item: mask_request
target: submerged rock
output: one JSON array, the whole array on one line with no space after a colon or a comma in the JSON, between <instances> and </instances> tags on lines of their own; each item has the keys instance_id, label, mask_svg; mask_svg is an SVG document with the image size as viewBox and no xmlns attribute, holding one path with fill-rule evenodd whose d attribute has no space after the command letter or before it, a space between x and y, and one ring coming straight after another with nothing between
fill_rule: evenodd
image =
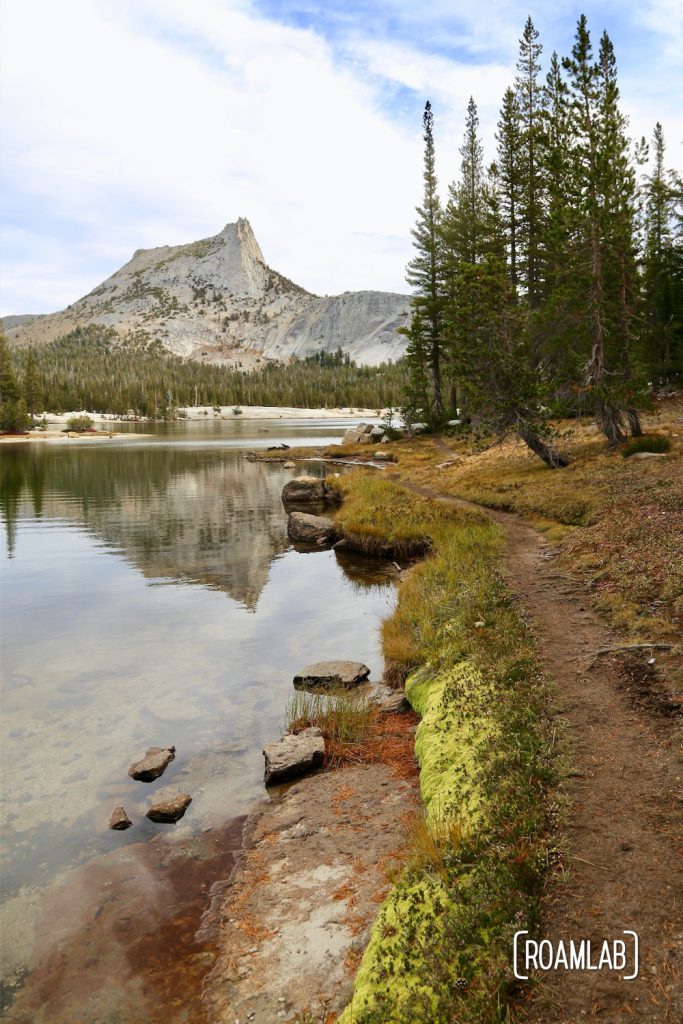
<instances>
[{"instance_id":1,"label":"submerged rock","mask_svg":"<svg viewBox=\"0 0 683 1024\"><path fill-rule=\"evenodd\" d=\"M336 523L330 518L295 511L289 514L287 529L288 535L292 540L315 544L319 542L332 542L338 538L339 532Z\"/></svg>"},{"instance_id":2,"label":"submerged rock","mask_svg":"<svg viewBox=\"0 0 683 1024\"><path fill-rule=\"evenodd\" d=\"M295 469L296 467L296 463L290 460L290 461L285 462L283 466L284 469Z\"/></svg>"},{"instance_id":3,"label":"submerged rock","mask_svg":"<svg viewBox=\"0 0 683 1024\"><path fill-rule=\"evenodd\" d=\"M366 682L370 674L370 669L363 663L351 661L330 661L315 663L307 666L294 676L294 686L298 689L323 689L339 687L354 687Z\"/></svg>"},{"instance_id":4,"label":"submerged rock","mask_svg":"<svg viewBox=\"0 0 683 1024\"><path fill-rule=\"evenodd\" d=\"M116 806L111 815L108 824L109 829L118 830L124 830L132 826L132 822L129 818L123 806Z\"/></svg>"},{"instance_id":5,"label":"submerged rock","mask_svg":"<svg viewBox=\"0 0 683 1024\"><path fill-rule=\"evenodd\" d=\"M178 795L158 802L150 806L146 812L146 817L152 821L166 823L174 823L182 818L187 808L192 801L192 797L187 794L178 794Z\"/></svg>"},{"instance_id":6,"label":"submerged rock","mask_svg":"<svg viewBox=\"0 0 683 1024\"><path fill-rule=\"evenodd\" d=\"M129 776L136 780L150 782L161 776L170 762L175 758L175 745L164 748L152 747L147 750L145 756L138 762L131 764L128 771Z\"/></svg>"},{"instance_id":7,"label":"submerged rock","mask_svg":"<svg viewBox=\"0 0 683 1024\"><path fill-rule=\"evenodd\" d=\"M297 734L289 734L264 748L263 752L265 759L264 781L267 786L286 781L304 774L323 763L325 751L324 739L321 731L316 727L310 727Z\"/></svg>"}]
</instances>

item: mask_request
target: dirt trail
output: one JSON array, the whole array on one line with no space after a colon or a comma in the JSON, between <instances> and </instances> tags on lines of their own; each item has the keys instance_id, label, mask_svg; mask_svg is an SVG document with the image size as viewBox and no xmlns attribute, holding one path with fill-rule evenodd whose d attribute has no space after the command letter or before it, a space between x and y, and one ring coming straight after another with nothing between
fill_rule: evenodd
<instances>
[{"instance_id":1,"label":"dirt trail","mask_svg":"<svg viewBox=\"0 0 683 1024\"><path fill-rule=\"evenodd\" d=\"M509 540L506 571L510 587L516 593L536 635L545 671L558 690L558 721L567 732L570 771L562 788L569 800L565 847L558 870L548 879L544 905L544 937L554 942L589 938L598 951L603 941L622 938L623 929L633 929L640 937L640 975L635 981L623 981L619 974L605 971L547 972L529 999L523 985L521 1015L538 1024L570 1024L593 1019L614 1024L626 1021L649 1023L683 1021L683 858L681 854L681 775L679 707L670 697L654 666L648 665L649 653L594 655L597 650L621 643L591 610L581 585L557 571L551 548L538 532L512 514L480 508L506 530ZM409 483L413 491L462 506L471 504Z\"/></svg>"}]
</instances>

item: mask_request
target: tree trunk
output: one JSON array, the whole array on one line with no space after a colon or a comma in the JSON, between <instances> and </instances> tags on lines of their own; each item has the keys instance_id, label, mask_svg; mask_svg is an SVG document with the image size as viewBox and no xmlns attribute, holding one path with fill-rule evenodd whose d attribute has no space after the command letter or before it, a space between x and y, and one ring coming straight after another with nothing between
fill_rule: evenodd
<instances>
[{"instance_id":1,"label":"tree trunk","mask_svg":"<svg viewBox=\"0 0 683 1024\"><path fill-rule=\"evenodd\" d=\"M440 356L438 343L434 342L432 346L431 373L432 377L433 397L433 412L436 420L442 419L443 411L443 407L441 381Z\"/></svg>"},{"instance_id":2,"label":"tree trunk","mask_svg":"<svg viewBox=\"0 0 683 1024\"><path fill-rule=\"evenodd\" d=\"M631 433L633 437L639 437L643 436L643 432L639 417L638 412L635 408L628 408L627 413Z\"/></svg>"},{"instance_id":3,"label":"tree trunk","mask_svg":"<svg viewBox=\"0 0 683 1024\"><path fill-rule=\"evenodd\" d=\"M622 444L627 440L627 436L624 432L623 427L623 417L620 409L607 400L601 397L598 401L596 411L596 421L599 428L606 436L611 446L615 445Z\"/></svg>"},{"instance_id":4,"label":"tree trunk","mask_svg":"<svg viewBox=\"0 0 683 1024\"><path fill-rule=\"evenodd\" d=\"M521 424L518 428L518 435L537 456L542 459L547 466L554 469L566 467L569 463L569 459L558 452L550 445L545 442L529 424Z\"/></svg>"}]
</instances>

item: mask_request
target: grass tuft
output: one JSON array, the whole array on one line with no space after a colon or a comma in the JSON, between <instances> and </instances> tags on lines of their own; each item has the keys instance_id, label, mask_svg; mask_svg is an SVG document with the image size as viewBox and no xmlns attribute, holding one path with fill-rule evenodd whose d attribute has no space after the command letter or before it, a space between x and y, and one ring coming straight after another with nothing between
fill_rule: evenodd
<instances>
[{"instance_id":1,"label":"grass tuft","mask_svg":"<svg viewBox=\"0 0 683 1024\"><path fill-rule=\"evenodd\" d=\"M637 453L666 453L670 451L672 446L670 438L664 435L643 435L632 440L621 449L621 453L625 459Z\"/></svg>"}]
</instances>

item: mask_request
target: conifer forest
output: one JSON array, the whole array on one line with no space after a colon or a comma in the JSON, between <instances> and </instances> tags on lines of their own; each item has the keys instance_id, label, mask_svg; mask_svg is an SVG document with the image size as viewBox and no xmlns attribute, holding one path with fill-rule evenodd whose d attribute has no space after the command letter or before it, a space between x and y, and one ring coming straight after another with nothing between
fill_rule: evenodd
<instances>
[{"instance_id":1,"label":"conifer forest","mask_svg":"<svg viewBox=\"0 0 683 1024\"><path fill-rule=\"evenodd\" d=\"M595 49L585 17L580 17L570 55L552 54L544 68L542 43L530 17L520 40L516 77L503 96L495 139L496 161L486 167L475 98L467 105L460 172L442 200L437 185L434 113L428 101L424 111L424 193L414 230L415 255L407 270L414 293L407 359L410 377L403 410L407 419L427 419L436 426L454 415L477 418L498 435L515 434L550 466L561 467L564 458L553 447L549 421L559 415L592 415L611 445L641 433L639 412L648 407L653 391L679 380L683 361L683 194L680 174L667 167L664 129L654 124L651 139L632 140L620 103L616 57L606 31Z\"/></svg>"}]
</instances>

